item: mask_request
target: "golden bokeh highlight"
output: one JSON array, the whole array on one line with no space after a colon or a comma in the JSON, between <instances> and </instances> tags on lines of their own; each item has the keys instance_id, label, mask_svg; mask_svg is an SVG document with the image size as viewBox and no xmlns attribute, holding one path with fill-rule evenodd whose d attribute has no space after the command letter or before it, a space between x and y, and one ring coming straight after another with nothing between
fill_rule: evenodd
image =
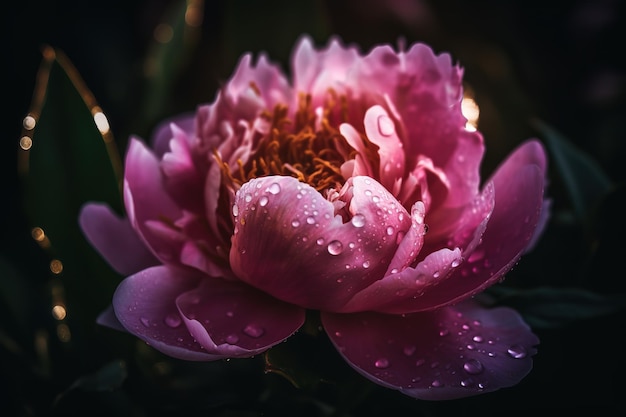
<instances>
[{"instance_id":1,"label":"golden bokeh highlight","mask_svg":"<svg viewBox=\"0 0 626 417\"><path fill-rule=\"evenodd\" d=\"M21 149L27 151L28 149L29 151L32 146L32 139L28 136L24 136L20 139L19 144L19 145Z\"/></svg>"},{"instance_id":2,"label":"golden bokeh highlight","mask_svg":"<svg viewBox=\"0 0 626 417\"><path fill-rule=\"evenodd\" d=\"M23 120L23 128L26 130L33 130L35 127L37 122L35 117L29 114Z\"/></svg>"},{"instance_id":3,"label":"golden bokeh highlight","mask_svg":"<svg viewBox=\"0 0 626 417\"><path fill-rule=\"evenodd\" d=\"M71 339L71 333L68 325L64 323L59 323L56 328L57 332L57 336L60 341L66 343L70 341Z\"/></svg>"},{"instance_id":4,"label":"golden bokeh highlight","mask_svg":"<svg viewBox=\"0 0 626 417\"><path fill-rule=\"evenodd\" d=\"M94 121L100 133L104 135L110 132L110 125L109 125L107 117L105 116L103 112L98 109L96 109L94 114L93 115Z\"/></svg>"},{"instance_id":5,"label":"golden bokeh highlight","mask_svg":"<svg viewBox=\"0 0 626 417\"><path fill-rule=\"evenodd\" d=\"M467 120L465 128L469 131L477 131L480 110L475 100L471 97L466 96L462 100L461 106L463 115L465 116Z\"/></svg>"},{"instance_id":6,"label":"golden bokeh highlight","mask_svg":"<svg viewBox=\"0 0 626 417\"><path fill-rule=\"evenodd\" d=\"M52 314L55 319L60 321L61 320L65 319L67 315L67 311L63 305L58 304L53 306L52 310Z\"/></svg>"},{"instance_id":7,"label":"golden bokeh highlight","mask_svg":"<svg viewBox=\"0 0 626 417\"><path fill-rule=\"evenodd\" d=\"M173 39L174 31L171 25L162 23L157 25L153 33L154 39L159 43L164 44L169 42Z\"/></svg>"},{"instance_id":8,"label":"golden bokeh highlight","mask_svg":"<svg viewBox=\"0 0 626 417\"><path fill-rule=\"evenodd\" d=\"M60 274L63 270L63 265L61 261L57 259L53 259L50 263L49 267L50 267L51 272L56 275Z\"/></svg>"},{"instance_id":9,"label":"golden bokeh highlight","mask_svg":"<svg viewBox=\"0 0 626 417\"><path fill-rule=\"evenodd\" d=\"M199 27L202 25L203 17L203 1L199 0L188 0L188 6L185 13L185 23L192 27Z\"/></svg>"}]
</instances>

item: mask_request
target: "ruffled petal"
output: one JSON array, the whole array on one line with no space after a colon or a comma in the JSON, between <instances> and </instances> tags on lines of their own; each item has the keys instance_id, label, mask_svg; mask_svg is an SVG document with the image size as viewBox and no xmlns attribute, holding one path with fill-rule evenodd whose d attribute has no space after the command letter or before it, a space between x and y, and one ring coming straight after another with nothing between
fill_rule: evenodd
<instances>
[{"instance_id":1,"label":"ruffled petal","mask_svg":"<svg viewBox=\"0 0 626 417\"><path fill-rule=\"evenodd\" d=\"M365 114L364 122L365 132L368 139L379 147L378 151L380 162L379 176L381 184L395 195L398 193L398 182L404 174L405 162L405 157L403 149L403 145L397 133L393 119L389 117L388 112L382 107L377 105L369 108Z\"/></svg>"},{"instance_id":2,"label":"ruffled petal","mask_svg":"<svg viewBox=\"0 0 626 417\"><path fill-rule=\"evenodd\" d=\"M448 307L434 311L402 316L371 313L347 314L321 313L323 327L340 353L353 368L375 383L398 390L409 396L426 400L445 400L467 397L515 385L531 371L533 357L539 340L516 312L509 308L483 309L472 301L453 307Z\"/></svg>"},{"instance_id":3,"label":"ruffled petal","mask_svg":"<svg viewBox=\"0 0 626 417\"><path fill-rule=\"evenodd\" d=\"M176 262L179 256L181 244L178 232L169 226L182 215L181 211L164 189L163 178L158 161L153 153L138 139L131 138L125 164L124 199L129 219L134 228L138 231L155 255L164 262Z\"/></svg>"},{"instance_id":4,"label":"ruffled petal","mask_svg":"<svg viewBox=\"0 0 626 417\"><path fill-rule=\"evenodd\" d=\"M189 330L194 338L205 348L208 353L225 357L250 357L260 353L291 336L304 323L305 310L299 307L284 303L244 284L238 282L219 279L204 279L199 286L179 296L176 302Z\"/></svg>"},{"instance_id":5,"label":"ruffled petal","mask_svg":"<svg viewBox=\"0 0 626 417\"><path fill-rule=\"evenodd\" d=\"M530 142L519 146L494 174L491 180L495 190L495 206L486 226L484 233L473 251L464 253L464 261L445 282L430 289L419 299L419 304L425 309L451 304L475 294L499 281L516 263L529 245L541 218L545 177L542 165L532 163L525 165L538 151L536 144Z\"/></svg>"},{"instance_id":6,"label":"ruffled petal","mask_svg":"<svg viewBox=\"0 0 626 417\"><path fill-rule=\"evenodd\" d=\"M198 277L187 274L180 270L175 271L167 267L157 266L146 269L123 280L115 291L112 304L117 318L126 330L143 340L156 349L163 353L176 358L195 361L206 361L219 359L224 356L207 353L203 346L194 339L184 322L176 305L176 298L200 285Z\"/></svg>"},{"instance_id":7,"label":"ruffled petal","mask_svg":"<svg viewBox=\"0 0 626 417\"><path fill-rule=\"evenodd\" d=\"M127 219L118 217L106 204L90 203L82 207L79 214L79 224L88 241L99 252L115 271L126 276L132 274L150 266L157 265L158 261L139 237Z\"/></svg>"},{"instance_id":8,"label":"ruffled petal","mask_svg":"<svg viewBox=\"0 0 626 417\"><path fill-rule=\"evenodd\" d=\"M191 112L189 113L181 114L171 118L161 121L154 130L154 133L151 140L151 147L160 159L170 148L169 143L173 136L171 126L175 125L189 136L193 135L195 131L195 113Z\"/></svg>"},{"instance_id":9,"label":"ruffled petal","mask_svg":"<svg viewBox=\"0 0 626 417\"><path fill-rule=\"evenodd\" d=\"M323 198L314 188L291 177L270 176L254 179L243 185L237 194L234 207L235 227L230 254L231 268L240 279L282 300L308 308L339 311L344 303L355 293L380 278L385 272L401 241L411 226L411 217L387 190L369 177L351 177L342 191L345 207L337 215L333 203Z\"/></svg>"}]
</instances>

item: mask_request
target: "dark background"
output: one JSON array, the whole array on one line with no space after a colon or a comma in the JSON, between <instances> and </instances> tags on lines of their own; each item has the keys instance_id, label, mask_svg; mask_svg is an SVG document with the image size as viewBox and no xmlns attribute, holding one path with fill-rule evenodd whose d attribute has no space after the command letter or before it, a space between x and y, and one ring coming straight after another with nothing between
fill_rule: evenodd
<instances>
[{"instance_id":1,"label":"dark background","mask_svg":"<svg viewBox=\"0 0 626 417\"><path fill-rule=\"evenodd\" d=\"M567 2L533 1L332 1L206 1L196 43L159 109L147 117L140 109L147 92L143 67L153 47L153 31L180 2L163 0L90 2L41 0L10 3L3 14L3 64L2 157L3 198L2 233L2 302L9 305L18 292L25 300L20 318L9 307L0 309L0 405L8 405L8 416L61 415L177 415L178 410L198 415L330 415L327 406L345 416L380 415L500 415L542 410L569 411L585 410L618 416L626 414L625 387L624 311L587 315L585 302L563 316L576 318L556 326L535 329L541 340L533 371L518 386L474 398L443 403L420 402L383 388L366 386L359 397L326 385L296 389L278 374L264 374L262 360L192 365L167 360L136 345L132 338L89 325L112 294L73 293L66 282L68 310L84 317L75 330L71 348L49 336L48 357L37 357L39 336L55 330L50 315L48 257L30 238L31 220L26 216L17 159L23 119L30 107L43 44L65 52L106 114L121 151L131 133L147 138L159 118L194 109L200 103L212 101L219 85L229 78L242 52L266 52L287 71L291 49L301 33L309 33L320 46L333 34L368 51L374 44L424 41L437 52L449 52L465 69L465 78L481 109L479 127L486 139L485 173L490 172L516 144L531 136L543 138L531 121L539 118L553 127L601 168L617 190L624 190L626 143L623 126L626 118L625 2L584 0ZM589 305L596 305L597 298L625 293L623 265L624 242L623 191L610 194L585 226L572 219L572 208L562 176L551 159L548 194L554 199L554 215L539 246L512 271L507 282L520 289L546 285L590 291ZM314 341L310 355L330 355L323 341ZM125 366L109 368L105 365L119 359ZM343 395L354 396L347 406Z\"/></svg>"}]
</instances>

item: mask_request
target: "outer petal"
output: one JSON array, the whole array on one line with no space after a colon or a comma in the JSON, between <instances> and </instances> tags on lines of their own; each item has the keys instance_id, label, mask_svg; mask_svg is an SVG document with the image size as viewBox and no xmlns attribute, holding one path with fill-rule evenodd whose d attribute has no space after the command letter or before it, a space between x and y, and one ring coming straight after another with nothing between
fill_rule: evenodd
<instances>
[{"instance_id":1,"label":"outer petal","mask_svg":"<svg viewBox=\"0 0 626 417\"><path fill-rule=\"evenodd\" d=\"M516 263L530 243L541 217L545 176L543 166L528 162L540 159L543 149L534 142L527 142L516 149L495 173L491 179L495 189L495 207L487 226L481 242L471 254L466 254L466 259L445 282L431 288L420 298L419 303L423 310L457 302L481 291L500 280Z\"/></svg>"},{"instance_id":2,"label":"outer petal","mask_svg":"<svg viewBox=\"0 0 626 417\"><path fill-rule=\"evenodd\" d=\"M158 161L153 153L138 139L131 138L125 164L124 199L129 219L134 228L138 231L156 256L162 261L167 262L177 261L180 248L176 231L169 226L183 214L166 192L163 185L163 179ZM168 221L167 226L162 220Z\"/></svg>"},{"instance_id":3,"label":"outer petal","mask_svg":"<svg viewBox=\"0 0 626 417\"><path fill-rule=\"evenodd\" d=\"M188 360L203 361L219 359L224 355L208 354L202 345L195 340L185 325L176 305L176 298L180 295L197 287L199 283L197 276L189 276L178 270L176 274L169 268L162 266L149 268L127 278L119 285L114 294L113 301L113 307L118 320L126 330L143 340L156 349L172 357Z\"/></svg>"},{"instance_id":4,"label":"outer petal","mask_svg":"<svg viewBox=\"0 0 626 417\"><path fill-rule=\"evenodd\" d=\"M227 357L249 357L260 353L289 337L304 323L305 310L296 306L284 303L243 283L216 279L204 279L200 286L179 296L176 303L193 337L210 353Z\"/></svg>"},{"instance_id":5,"label":"outer petal","mask_svg":"<svg viewBox=\"0 0 626 417\"><path fill-rule=\"evenodd\" d=\"M159 264L157 260L132 228L128 219L119 218L106 204L89 203L83 206L79 214L79 224L87 239L116 271L123 275L130 275L147 267Z\"/></svg>"},{"instance_id":6,"label":"outer petal","mask_svg":"<svg viewBox=\"0 0 626 417\"><path fill-rule=\"evenodd\" d=\"M169 150L169 143L173 136L171 126L175 125L189 136L193 135L195 130L195 113L191 112L185 114L181 114L171 118L164 120L156 126L151 142L151 147L159 158L163 156L163 154Z\"/></svg>"},{"instance_id":7,"label":"outer petal","mask_svg":"<svg viewBox=\"0 0 626 417\"><path fill-rule=\"evenodd\" d=\"M282 300L308 308L338 311L352 295L381 277L385 272L401 241L411 226L411 217L387 190L369 177L352 177L342 191L346 198L343 202L348 203L345 223L340 215L336 215L333 203L323 198L315 189L291 177L271 176L252 180L242 186L237 195L234 208L236 223L230 255L231 267L240 279Z\"/></svg>"},{"instance_id":8,"label":"outer petal","mask_svg":"<svg viewBox=\"0 0 626 417\"><path fill-rule=\"evenodd\" d=\"M322 322L326 332L341 354L352 367L369 379L384 386L396 389L412 397L428 400L440 400L460 398L493 391L517 384L532 368L532 357L536 352L537 338L514 310L502 307L489 310L478 307L474 302L467 302L462 305L444 308L436 311L403 316L396 316L365 313L347 315L322 313Z\"/></svg>"}]
</instances>

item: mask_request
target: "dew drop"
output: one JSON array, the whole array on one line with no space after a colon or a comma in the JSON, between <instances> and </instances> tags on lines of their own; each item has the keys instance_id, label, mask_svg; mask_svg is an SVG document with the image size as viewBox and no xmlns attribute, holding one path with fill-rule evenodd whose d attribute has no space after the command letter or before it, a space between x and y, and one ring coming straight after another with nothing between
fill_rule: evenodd
<instances>
[{"instance_id":1,"label":"dew drop","mask_svg":"<svg viewBox=\"0 0 626 417\"><path fill-rule=\"evenodd\" d=\"M365 216L361 214L356 214L352 217L351 222L354 227L360 228L364 226L365 224Z\"/></svg>"},{"instance_id":2,"label":"dew drop","mask_svg":"<svg viewBox=\"0 0 626 417\"><path fill-rule=\"evenodd\" d=\"M391 136L395 131L394 123L393 122L391 118L390 118L386 115L380 115L377 120L378 124L378 129L381 135L386 136Z\"/></svg>"},{"instance_id":3,"label":"dew drop","mask_svg":"<svg viewBox=\"0 0 626 417\"><path fill-rule=\"evenodd\" d=\"M519 345L512 345L507 351L508 354L513 358L518 359L522 359L526 357L527 356L527 352L525 348L523 346Z\"/></svg>"},{"instance_id":4,"label":"dew drop","mask_svg":"<svg viewBox=\"0 0 626 417\"><path fill-rule=\"evenodd\" d=\"M239 341L239 337L235 334L229 334L225 339L225 340L227 343L232 345L237 343Z\"/></svg>"},{"instance_id":5,"label":"dew drop","mask_svg":"<svg viewBox=\"0 0 626 417\"><path fill-rule=\"evenodd\" d=\"M318 238L316 241L317 245L321 245L320 246L324 244L325 241L324 238Z\"/></svg>"},{"instance_id":6,"label":"dew drop","mask_svg":"<svg viewBox=\"0 0 626 417\"><path fill-rule=\"evenodd\" d=\"M250 193L246 193L244 197L244 201L246 202L250 202L252 199L252 195Z\"/></svg>"},{"instance_id":7,"label":"dew drop","mask_svg":"<svg viewBox=\"0 0 626 417\"><path fill-rule=\"evenodd\" d=\"M300 224L299 220L295 219L291 222L292 227L294 227L295 228L300 226Z\"/></svg>"},{"instance_id":8,"label":"dew drop","mask_svg":"<svg viewBox=\"0 0 626 417\"><path fill-rule=\"evenodd\" d=\"M307 217L306 222L310 225L315 224L315 222L316 222L314 217L310 216L311 217Z\"/></svg>"},{"instance_id":9,"label":"dew drop","mask_svg":"<svg viewBox=\"0 0 626 417\"><path fill-rule=\"evenodd\" d=\"M267 191L272 194L274 195L278 194L281 190L281 188L279 184L277 183L273 183L268 187Z\"/></svg>"},{"instance_id":10,"label":"dew drop","mask_svg":"<svg viewBox=\"0 0 626 417\"><path fill-rule=\"evenodd\" d=\"M388 226L386 229L386 234L390 236L393 235L393 234L395 230L393 227L394 226Z\"/></svg>"},{"instance_id":11,"label":"dew drop","mask_svg":"<svg viewBox=\"0 0 626 417\"><path fill-rule=\"evenodd\" d=\"M327 247L328 251L331 255L339 255L343 250L343 245L340 241L336 240L334 240L329 243Z\"/></svg>"},{"instance_id":12,"label":"dew drop","mask_svg":"<svg viewBox=\"0 0 626 417\"><path fill-rule=\"evenodd\" d=\"M248 324L243 330L244 333L249 336L254 338L258 338L262 336L265 332L263 328L257 325L253 324Z\"/></svg>"},{"instance_id":13,"label":"dew drop","mask_svg":"<svg viewBox=\"0 0 626 417\"><path fill-rule=\"evenodd\" d=\"M404 355L409 356L413 355L415 353L416 349L416 347L412 345L408 345L410 346L405 346L403 350Z\"/></svg>"},{"instance_id":14,"label":"dew drop","mask_svg":"<svg viewBox=\"0 0 626 417\"><path fill-rule=\"evenodd\" d=\"M232 213L234 217L237 217L239 213L239 210L237 205L235 205L237 204L233 205L232 209Z\"/></svg>"},{"instance_id":15,"label":"dew drop","mask_svg":"<svg viewBox=\"0 0 626 417\"><path fill-rule=\"evenodd\" d=\"M150 320L148 318L142 317L141 316L140 320L142 324L146 327L150 327Z\"/></svg>"},{"instance_id":16,"label":"dew drop","mask_svg":"<svg viewBox=\"0 0 626 417\"><path fill-rule=\"evenodd\" d=\"M234 312L232 311L227 311L226 314L227 317L232 318L234 316Z\"/></svg>"},{"instance_id":17,"label":"dew drop","mask_svg":"<svg viewBox=\"0 0 626 417\"><path fill-rule=\"evenodd\" d=\"M460 264L461 263L461 259L456 259L452 261L450 266L453 268L457 268Z\"/></svg>"},{"instance_id":18,"label":"dew drop","mask_svg":"<svg viewBox=\"0 0 626 417\"><path fill-rule=\"evenodd\" d=\"M485 340L484 339L482 336L478 335L477 335L472 338L472 339L474 342L481 343Z\"/></svg>"},{"instance_id":19,"label":"dew drop","mask_svg":"<svg viewBox=\"0 0 626 417\"><path fill-rule=\"evenodd\" d=\"M267 205L269 200L267 196L261 196L259 200L259 205L262 206L262 207Z\"/></svg>"},{"instance_id":20,"label":"dew drop","mask_svg":"<svg viewBox=\"0 0 626 417\"><path fill-rule=\"evenodd\" d=\"M445 336L449 334L449 330L447 329L441 329L439 332L439 336Z\"/></svg>"},{"instance_id":21,"label":"dew drop","mask_svg":"<svg viewBox=\"0 0 626 417\"><path fill-rule=\"evenodd\" d=\"M421 366L426 362L425 359L421 358L422 359L418 359L415 363L416 368L417 367Z\"/></svg>"},{"instance_id":22,"label":"dew drop","mask_svg":"<svg viewBox=\"0 0 626 417\"><path fill-rule=\"evenodd\" d=\"M441 381L437 380L433 380L435 381L432 381L431 386L434 387L441 387L442 385Z\"/></svg>"},{"instance_id":23,"label":"dew drop","mask_svg":"<svg viewBox=\"0 0 626 417\"><path fill-rule=\"evenodd\" d=\"M390 364L389 363L388 359L384 358L379 358L381 359L376 360L374 366L375 364L375 367L380 369L384 369L388 368Z\"/></svg>"},{"instance_id":24,"label":"dew drop","mask_svg":"<svg viewBox=\"0 0 626 417\"><path fill-rule=\"evenodd\" d=\"M370 261L364 261L362 265L364 269L365 267L366 269L370 267Z\"/></svg>"},{"instance_id":25,"label":"dew drop","mask_svg":"<svg viewBox=\"0 0 626 417\"><path fill-rule=\"evenodd\" d=\"M164 320L166 325L172 328L175 328L181 325L181 317L175 314L171 314L166 316Z\"/></svg>"},{"instance_id":26,"label":"dew drop","mask_svg":"<svg viewBox=\"0 0 626 417\"><path fill-rule=\"evenodd\" d=\"M470 374L474 375L483 372L483 366L481 362L475 359L471 359L464 363L463 368L468 374Z\"/></svg>"}]
</instances>

